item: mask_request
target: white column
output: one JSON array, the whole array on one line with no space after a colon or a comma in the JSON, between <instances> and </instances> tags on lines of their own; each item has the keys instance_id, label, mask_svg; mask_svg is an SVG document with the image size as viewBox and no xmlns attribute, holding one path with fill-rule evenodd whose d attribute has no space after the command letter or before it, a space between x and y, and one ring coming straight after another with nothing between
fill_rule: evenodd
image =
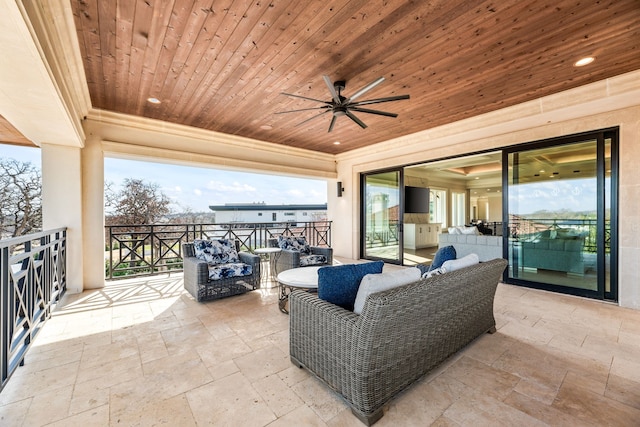
<instances>
[{"instance_id":1,"label":"white column","mask_svg":"<svg viewBox=\"0 0 640 427\"><path fill-rule=\"evenodd\" d=\"M93 289L105 287L105 240L104 217L104 158L100 139L89 137L82 152L82 193L83 209L84 271L84 289Z\"/></svg>"},{"instance_id":2,"label":"white column","mask_svg":"<svg viewBox=\"0 0 640 427\"><path fill-rule=\"evenodd\" d=\"M67 292L76 293L83 291L83 252L82 193L82 180L81 149L77 148L43 143L41 147L42 163L42 195L43 217L43 229L47 230L62 227L67 227Z\"/></svg>"}]
</instances>

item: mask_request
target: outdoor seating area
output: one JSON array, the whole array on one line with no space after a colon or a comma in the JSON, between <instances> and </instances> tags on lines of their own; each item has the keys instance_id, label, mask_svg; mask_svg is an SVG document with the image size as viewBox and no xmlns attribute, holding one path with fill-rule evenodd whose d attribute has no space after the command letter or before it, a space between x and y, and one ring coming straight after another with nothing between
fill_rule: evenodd
<instances>
[{"instance_id":1,"label":"outdoor seating area","mask_svg":"<svg viewBox=\"0 0 640 427\"><path fill-rule=\"evenodd\" d=\"M308 372L293 365L289 357L289 317L278 311L278 287L272 282L258 290L229 298L201 303L184 290L182 272L109 282L104 288L66 295L32 346L26 358L0 394L0 424L34 426L166 424L184 426L211 425L289 426L294 425L333 426L362 426L345 401ZM508 285L498 284L494 308L497 332L483 335L384 405L384 416L376 425L417 426L440 425L600 425L635 426L640 416L640 364L636 358L640 348L640 312L601 302ZM357 262L339 258L335 264ZM400 268L385 264L384 272Z\"/></svg>"}]
</instances>

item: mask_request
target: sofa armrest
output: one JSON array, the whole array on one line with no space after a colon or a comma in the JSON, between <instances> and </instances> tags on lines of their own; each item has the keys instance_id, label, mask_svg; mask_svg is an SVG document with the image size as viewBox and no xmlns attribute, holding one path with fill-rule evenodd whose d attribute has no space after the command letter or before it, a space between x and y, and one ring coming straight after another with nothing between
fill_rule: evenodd
<instances>
[{"instance_id":1,"label":"sofa armrest","mask_svg":"<svg viewBox=\"0 0 640 427\"><path fill-rule=\"evenodd\" d=\"M300 267L300 253L296 251L290 250L282 250L280 253L276 254L276 260L275 265L276 275L286 270L294 268Z\"/></svg>"},{"instance_id":2,"label":"sofa armrest","mask_svg":"<svg viewBox=\"0 0 640 427\"><path fill-rule=\"evenodd\" d=\"M256 274L260 275L261 259L259 255L252 254L248 252L238 252L238 255L241 262L252 266L252 271Z\"/></svg>"},{"instance_id":3,"label":"sofa armrest","mask_svg":"<svg viewBox=\"0 0 640 427\"><path fill-rule=\"evenodd\" d=\"M320 255L324 255L326 257L327 261L327 265L332 265L333 263L333 249L330 247L323 247L312 246L310 249L312 254Z\"/></svg>"},{"instance_id":4,"label":"sofa armrest","mask_svg":"<svg viewBox=\"0 0 640 427\"><path fill-rule=\"evenodd\" d=\"M316 295L305 291L295 290L289 295L290 327L290 354L292 362L298 366L303 366L315 373L326 381L336 390L343 392L349 381L354 361L352 351L356 341L360 316L343 308L320 299Z\"/></svg>"},{"instance_id":5,"label":"sofa armrest","mask_svg":"<svg viewBox=\"0 0 640 427\"><path fill-rule=\"evenodd\" d=\"M183 280L185 289L198 300L198 293L199 287L205 285L209 280L207 263L195 257L185 257L183 260L183 269L184 273Z\"/></svg>"}]
</instances>

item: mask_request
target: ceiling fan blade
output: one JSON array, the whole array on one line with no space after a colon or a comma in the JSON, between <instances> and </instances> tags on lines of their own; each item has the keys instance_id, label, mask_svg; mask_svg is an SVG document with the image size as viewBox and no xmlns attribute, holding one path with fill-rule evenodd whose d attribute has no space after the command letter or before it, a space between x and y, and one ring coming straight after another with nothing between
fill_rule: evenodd
<instances>
[{"instance_id":1,"label":"ceiling fan blade","mask_svg":"<svg viewBox=\"0 0 640 427\"><path fill-rule=\"evenodd\" d=\"M352 113L351 113L348 109L345 114L362 128L367 128L367 125L359 119Z\"/></svg>"},{"instance_id":2,"label":"ceiling fan blade","mask_svg":"<svg viewBox=\"0 0 640 427\"><path fill-rule=\"evenodd\" d=\"M364 113L375 114L394 118L398 116L399 115L395 113L383 112L385 111L374 110L357 107L349 107L350 110Z\"/></svg>"},{"instance_id":3,"label":"ceiling fan blade","mask_svg":"<svg viewBox=\"0 0 640 427\"><path fill-rule=\"evenodd\" d=\"M333 99L336 104L340 104L341 102L339 96L334 87L333 83L329 77L323 74L323 78L331 94Z\"/></svg>"},{"instance_id":4,"label":"ceiling fan blade","mask_svg":"<svg viewBox=\"0 0 640 427\"><path fill-rule=\"evenodd\" d=\"M401 100L410 99L410 95L398 95L400 96L395 96L368 100L356 102L348 105L348 107L356 106L367 105L386 102L396 101Z\"/></svg>"},{"instance_id":5,"label":"ceiling fan blade","mask_svg":"<svg viewBox=\"0 0 640 427\"><path fill-rule=\"evenodd\" d=\"M273 114L281 114L295 112L307 111L314 110L327 109L331 107L329 106L319 106L321 107L316 107L300 109L283 111L276 112Z\"/></svg>"},{"instance_id":6,"label":"ceiling fan blade","mask_svg":"<svg viewBox=\"0 0 640 427\"><path fill-rule=\"evenodd\" d=\"M337 119L336 115L332 116L332 121L331 119L330 125L328 131L329 134L333 129L334 126Z\"/></svg>"},{"instance_id":7,"label":"ceiling fan blade","mask_svg":"<svg viewBox=\"0 0 640 427\"><path fill-rule=\"evenodd\" d=\"M295 125L295 126L299 126L314 119L319 117L328 112L332 110L327 109L327 110L324 111L303 121Z\"/></svg>"},{"instance_id":8,"label":"ceiling fan blade","mask_svg":"<svg viewBox=\"0 0 640 427\"><path fill-rule=\"evenodd\" d=\"M287 93L281 92L282 95L284 95L299 98L312 101L319 102L323 103L328 104L328 102L323 100L320 100L303 96Z\"/></svg>"},{"instance_id":9,"label":"ceiling fan blade","mask_svg":"<svg viewBox=\"0 0 640 427\"><path fill-rule=\"evenodd\" d=\"M350 102L357 98L361 96L381 83L385 80L384 77L379 77L379 78L365 86L359 90L354 94L346 100L346 102Z\"/></svg>"}]
</instances>

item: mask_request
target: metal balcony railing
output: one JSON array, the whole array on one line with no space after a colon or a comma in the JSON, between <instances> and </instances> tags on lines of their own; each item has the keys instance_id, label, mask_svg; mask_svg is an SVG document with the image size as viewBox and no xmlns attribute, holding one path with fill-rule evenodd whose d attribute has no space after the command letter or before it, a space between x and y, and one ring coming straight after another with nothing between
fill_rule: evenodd
<instances>
[{"instance_id":1,"label":"metal balcony railing","mask_svg":"<svg viewBox=\"0 0 640 427\"><path fill-rule=\"evenodd\" d=\"M274 223L175 224L113 225L105 227L106 236L105 275L108 279L112 279L154 274L165 272L182 270L182 244L197 239L220 239L225 238L239 240L241 250L253 251L255 248L267 246L267 240L282 235L304 237L311 246L331 246L331 221L318 221L316 222Z\"/></svg>"},{"instance_id":2,"label":"metal balcony railing","mask_svg":"<svg viewBox=\"0 0 640 427\"><path fill-rule=\"evenodd\" d=\"M52 310L66 290L66 227L0 241L0 330L0 350L1 390L17 367L23 364L25 355L44 323L51 315Z\"/></svg>"}]
</instances>

